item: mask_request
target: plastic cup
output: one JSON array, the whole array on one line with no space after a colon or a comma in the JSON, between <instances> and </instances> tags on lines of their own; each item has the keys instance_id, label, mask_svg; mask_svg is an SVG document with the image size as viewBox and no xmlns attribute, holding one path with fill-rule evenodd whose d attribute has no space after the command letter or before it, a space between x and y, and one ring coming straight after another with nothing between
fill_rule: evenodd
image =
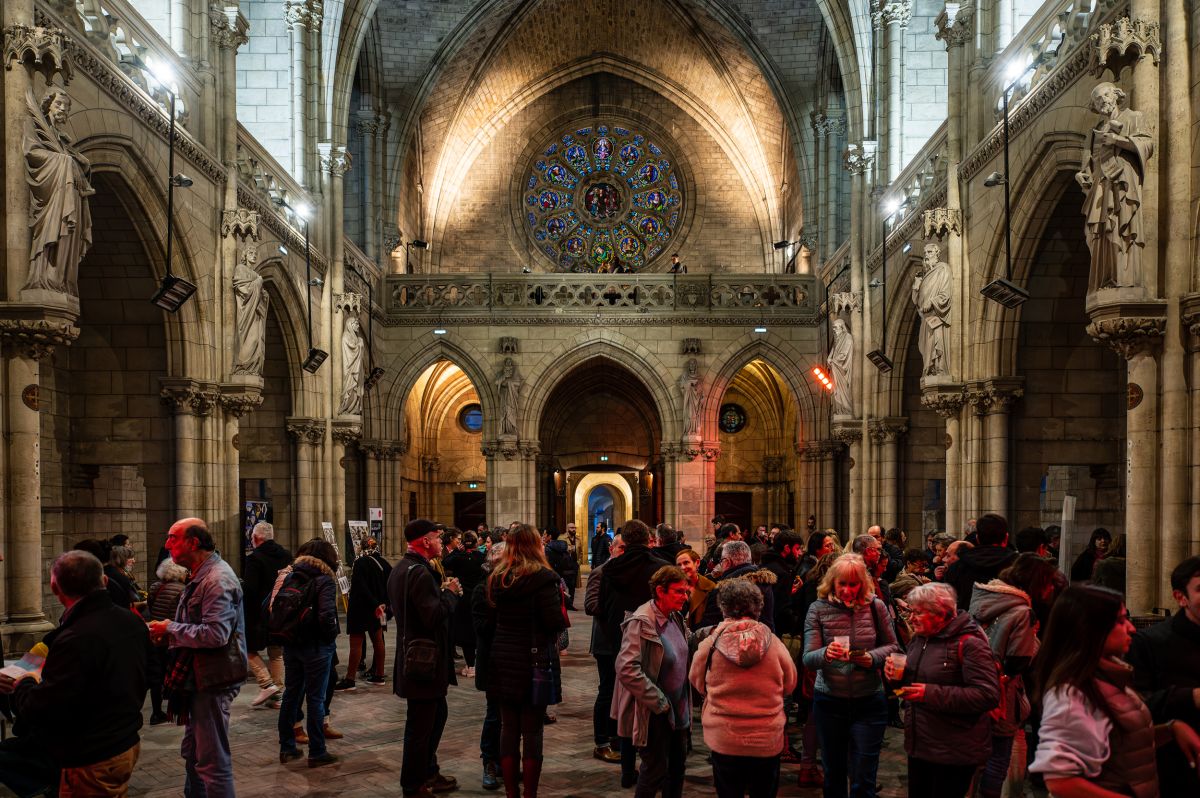
<instances>
[{"instance_id":1,"label":"plastic cup","mask_svg":"<svg viewBox=\"0 0 1200 798\"><path fill-rule=\"evenodd\" d=\"M833 642L844 649L848 650L850 645L850 638L847 634L846 636L836 636L833 638Z\"/></svg>"},{"instance_id":2,"label":"plastic cup","mask_svg":"<svg viewBox=\"0 0 1200 798\"><path fill-rule=\"evenodd\" d=\"M892 665L897 679L901 677L906 666L907 659L907 655L903 653L896 653L894 652L888 655L888 660Z\"/></svg>"}]
</instances>

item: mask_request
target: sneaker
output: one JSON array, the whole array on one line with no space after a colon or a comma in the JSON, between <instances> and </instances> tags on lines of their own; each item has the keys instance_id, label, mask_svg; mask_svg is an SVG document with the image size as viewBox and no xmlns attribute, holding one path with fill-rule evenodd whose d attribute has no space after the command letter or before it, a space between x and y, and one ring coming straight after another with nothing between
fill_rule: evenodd
<instances>
[{"instance_id":1,"label":"sneaker","mask_svg":"<svg viewBox=\"0 0 1200 798\"><path fill-rule=\"evenodd\" d=\"M340 759L335 755L328 752L316 757L308 757L307 762L309 768L316 768L336 763Z\"/></svg>"},{"instance_id":2,"label":"sneaker","mask_svg":"<svg viewBox=\"0 0 1200 798\"><path fill-rule=\"evenodd\" d=\"M368 685L375 686L381 686L386 684L386 678L383 676L370 675L364 680Z\"/></svg>"},{"instance_id":3,"label":"sneaker","mask_svg":"<svg viewBox=\"0 0 1200 798\"><path fill-rule=\"evenodd\" d=\"M149 720L149 725L159 725L167 721L167 716L164 712L158 711L153 711Z\"/></svg>"},{"instance_id":4,"label":"sneaker","mask_svg":"<svg viewBox=\"0 0 1200 798\"><path fill-rule=\"evenodd\" d=\"M297 749L291 749L289 750L281 750L279 754L279 760L281 764L285 764L291 761L299 759L303 756L302 752Z\"/></svg>"},{"instance_id":5,"label":"sneaker","mask_svg":"<svg viewBox=\"0 0 1200 798\"><path fill-rule=\"evenodd\" d=\"M251 701L251 706L258 707L265 703L280 692L276 685L272 684L261 689L257 697Z\"/></svg>"},{"instance_id":6,"label":"sneaker","mask_svg":"<svg viewBox=\"0 0 1200 798\"><path fill-rule=\"evenodd\" d=\"M443 793L457 790L459 786L455 778L438 773L433 777L427 780L424 785L428 789L434 793Z\"/></svg>"},{"instance_id":7,"label":"sneaker","mask_svg":"<svg viewBox=\"0 0 1200 798\"><path fill-rule=\"evenodd\" d=\"M593 757L601 761L611 763L620 763L621 757L619 751L615 751L609 745L595 747L593 751Z\"/></svg>"},{"instance_id":8,"label":"sneaker","mask_svg":"<svg viewBox=\"0 0 1200 798\"><path fill-rule=\"evenodd\" d=\"M343 678L335 684L334 690L338 692L355 691L356 689L356 681L348 678Z\"/></svg>"},{"instance_id":9,"label":"sneaker","mask_svg":"<svg viewBox=\"0 0 1200 798\"><path fill-rule=\"evenodd\" d=\"M333 727L327 721L324 725L323 731L325 739L340 739L344 738L344 734Z\"/></svg>"},{"instance_id":10,"label":"sneaker","mask_svg":"<svg viewBox=\"0 0 1200 798\"><path fill-rule=\"evenodd\" d=\"M475 674L475 668L471 666L465 666L459 671L459 675L460 675L466 678L474 678Z\"/></svg>"},{"instance_id":11,"label":"sneaker","mask_svg":"<svg viewBox=\"0 0 1200 798\"><path fill-rule=\"evenodd\" d=\"M497 790L500 786L499 772L498 765L494 762L486 762L484 765L482 779L482 788L486 790Z\"/></svg>"}]
</instances>

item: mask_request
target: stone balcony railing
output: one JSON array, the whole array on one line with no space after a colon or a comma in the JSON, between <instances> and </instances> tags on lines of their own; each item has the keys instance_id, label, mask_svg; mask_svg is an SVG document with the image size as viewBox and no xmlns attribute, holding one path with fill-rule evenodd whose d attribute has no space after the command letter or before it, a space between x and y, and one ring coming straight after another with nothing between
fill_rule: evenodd
<instances>
[{"instance_id":1,"label":"stone balcony railing","mask_svg":"<svg viewBox=\"0 0 1200 798\"><path fill-rule=\"evenodd\" d=\"M437 320L459 323L585 323L588 318L605 322L636 323L668 316L674 322L692 318L710 324L746 324L769 320L810 326L817 321L817 281L812 275L681 275L479 274L391 275L384 280L388 324L428 323Z\"/></svg>"}]
</instances>

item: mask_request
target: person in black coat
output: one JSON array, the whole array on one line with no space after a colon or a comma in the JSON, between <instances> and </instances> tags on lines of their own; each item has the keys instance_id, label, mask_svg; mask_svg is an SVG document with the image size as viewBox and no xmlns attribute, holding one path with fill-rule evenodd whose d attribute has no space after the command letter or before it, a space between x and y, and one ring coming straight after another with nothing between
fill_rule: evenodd
<instances>
[{"instance_id":1,"label":"person in black coat","mask_svg":"<svg viewBox=\"0 0 1200 798\"><path fill-rule=\"evenodd\" d=\"M259 695L252 701L252 705L260 705L279 693L284 677L282 648L268 643L262 607L273 589L279 571L291 564L293 558L290 552L275 541L273 524L259 521L252 530L251 541L254 548L246 558L243 573L243 588L248 664L260 688ZM265 648L268 652L268 662L264 663L260 652Z\"/></svg>"},{"instance_id":2,"label":"person in black coat","mask_svg":"<svg viewBox=\"0 0 1200 798\"><path fill-rule=\"evenodd\" d=\"M346 676L335 685L336 691L356 690L356 675L364 654L366 635L371 637L373 656L373 668L367 679L368 684L381 685L385 683L384 672L386 653L383 624L388 614L387 581L393 566L378 552L378 542L370 536L363 541L360 556L355 560L352 570L346 619L350 645Z\"/></svg>"},{"instance_id":3,"label":"person in black coat","mask_svg":"<svg viewBox=\"0 0 1200 798\"><path fill-rule=\"evenodd\" d=\"M486 577L499 561L506 547L505 542L501 541L491 545L481 570L485 578L475 585L470 595L470 606L471 620L476 642L477 665L474 679L477 690L486 692L488 681L488 663L495 631L496 616L487 601ZM493 790L499 788L500 728L499 703L486 696L486 708L480 736L480 750L483 763L482 785L484 789Z\"/></svg>"},{"instance_id":4,"label":"person in black coat","mask_svg":"<svg viewBox=\"0 0 1200 798\"><path fill-rule=\"evenodd\" d=\"M517 789L518 756L525 796L536 796L542 767L543 726L547 703L533 693L532 682L535 669L548 668L555 685L554 694L561 694L557 637L567 624L560 577L547 563L540 535L531 525L520 524L508 534L503 555L488 577L486 584L487 602L494 620L494 631L487 668L487 696L499 704L501 722L500 764L508 796L522 795Z\"/></svg>"},{"instance_id":5,"label":"person in black coat","mask_svg":"<svg viewBox=\"0 0 1200 798\"><path fill-rule=\"evenodd\" d=\"M976 524L976 532L979 545L963 552L955 562L948 567L943 575L942 581L955 587L959 609L968 611L975 583L985 584L993 579L1017 558L1017 552L1007 548L1008 538L1007 520L997 514L989 513L979 518Z\"/></svg>"},{"instance_id":6,"label":"person in black coat","mask_svg":"<svg viewBox=\"0 0 1200 798\"><path fill-rule=\"evenodd\" d=\"M791 634L803 634L803 617L798 617L794 614L795 610L803 600L799 590L793 591L797 576L800 558L804 550L804 542L798 534L790 531L784 531L777 535L770 550L764 553L760 568L773 574L776 580L772 587L773 593L775 632L780 635Z\"/></svg>"},{"instance_id":7,"label":"person in black coat","mask_svg":"<svg viewBox=\"0 0 1200 798\"><path fill-rule=\"evenodd\" d=\"M1071 567L1070 576L1072 582L1090 581L1092 578L1096 562L1106 556L1112 541L1111 533L1107 529L1097 528L1091 534L1088 545L1078 556Z\"/></svg>"},{"instance_id":8,"label":"person in black coat","mask_svg":"<svg viewBox=\"0 0 1200 798\"><path fill-rule=\"evenodd\" d=\"M724 619L717 599L720 583L735 579L744 579L754 584L763 595L763 605L759 621L775 632L774 612L776 576L772 571L755 566L751 561L750 546L743 541L729 541L722 547L721 562L724 568L718 581L718 588L711 591L708 596L703 616L699 628L714 626Z\"/></svg>"},{"instance_id":9,"label":"person in black coat","mask_svg":"<svg viewBox=\"0 0 1200 798\"><path fill-rule=\"evenodd\" d=\"M146 667L151 643L145 623L125 607L115 607L102 582L103 566L91 553L73 550L58 556L51 569L51 589L66 609L58 627L43 638L49 648L40 683L28 678L15 683L10 677L0 675L0 694L9 695L17 720L17 734L41 742L62 771L58 789L84 795L88 786L79 777L88 775L90 767L102 763L105 771L127 784L137 758L143 705L148 687Z\"/></svg>"},{"instance_id":10,"label":"person in black coat","mask_svg":"<svg viewBox=\"0 0 1200 798\"><path fill-rule=\"evenodd\" d=\"M651 531L645 523L635 519L626 523L621 532L625 548L619 558L614 558L605 564L600 583L598 623L604 624L603 633L608 640L619 641L621 637L620 627L626 612L631 612L653 598L649 583L652 576L659 568L670 564L660 558L649 546Z\"/></svg>"},{"instance_id":11,"label":"person in black coat","mask_svg":"<svg viewBox=\"0 0 1200 798\"><path fill-rule=\"evenodd\" d=\"M589 549L590 553L590 563L593 568L604 563L609 559L611 538L603 524L599 524L595 533L591 540Z\"/></svg>"},{"instance_id":12,"label":"person in black coat","mask_svg":"<svg viewBox=\"0 0 1200 798\"><path fill-rule=\"evenodd\" d=\"M442 556L439 526L427 519L415 519L406 525L404 535L408 545L405 555L393 569L388 579L388 598L396 624L396 652L393 669L393 693L407 701L400 784L404 795L415 795L428 784L435 793L457 788L457 781L440 773L437 751L448 716L446 697L449 684L457 684L453 667L453 649L450 636L450 621L462 593L460 582L451 576L444 584L430 561ZM433 640L437 654L433 677L427 680L405 674L406 640Z\"/></svg>"},{"instance_id":13,"label":"person in black coat","mask_svg":"<svg viewBox=\"0 0 1200 798\"><path fill-rule=\"evenodd\" d=\"M568 542L560 539L560 533L555 527L549 527L542 536L547 560L551 567L562 579L567 587L568 609L575 610L574 599L575 586L578 579L579 566Z\"/></svg>"},{"instance_id":14,"label":"person in black coat","mask_svg":"<svg viewBox=\"0 0 1200 798\"><path fill-rule=\"evenodd\" d=\"M484 579L483 567L485 560L485 554L477 549L478 542L474 533L469 531L463 534L463 547L447 554L441 562L447 575L457 578L462 586L464 596L473 596L474 590ZM452 619L452 637L454 644L462 648L465 666L459 673L463 676L469 678L475 677L477 662L477 649L476 636L472 621L472 607L470 601L459 601Z\"/></svg>"}]
</instances>

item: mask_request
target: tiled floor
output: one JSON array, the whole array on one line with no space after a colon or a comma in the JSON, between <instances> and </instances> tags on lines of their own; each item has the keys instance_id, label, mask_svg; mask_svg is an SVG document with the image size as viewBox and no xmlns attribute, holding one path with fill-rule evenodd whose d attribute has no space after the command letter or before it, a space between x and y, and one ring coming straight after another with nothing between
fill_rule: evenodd
<instances>
[{"instance_id":1,"label":"tiled floor","mask_svg":"<svg viewBox=\"0 0 1200 798\"><path fill-rule=\"evenodd\" d=\"M343 740L331 741L328 748L342 759L334 766L309 770L304 761L279 765L275 710L251 708L250 701L258 692L257 686L248 682L235 703L231 721L235 773L239 796L399 796L399 776L405 703L391 694L389 649L389 683L384 687L368 687L360 679L357 691L337 694L333 704L333 724L347 735ZM559 722L546 728L542 796L599 797L633 793L619 788L619 767L592 759L591 709L596 687L594 660L586 653L591 620L582 613L572 613L571 644L563 659L565 702L555 708ZM450 719L438 754L443 772L459 779L461 797L504 794L481 790L478 739L484 708L483 695L474 689L473 681L460 678L460 684L449 693ZM131 796L173 796L181 794L183 767L178 751L181 729L166 725L144 728L141 758L133 779ZM906 796L902 733L889 728L880 770L884 798ZM714 796L711 771L700 729L696 728L684 792L686 796ZM820 789L797 788L795 766L783 766L780 795L820 796ZM345 663L347 640L342 636L339 657Z\"/></svg>"}]
</instances>

